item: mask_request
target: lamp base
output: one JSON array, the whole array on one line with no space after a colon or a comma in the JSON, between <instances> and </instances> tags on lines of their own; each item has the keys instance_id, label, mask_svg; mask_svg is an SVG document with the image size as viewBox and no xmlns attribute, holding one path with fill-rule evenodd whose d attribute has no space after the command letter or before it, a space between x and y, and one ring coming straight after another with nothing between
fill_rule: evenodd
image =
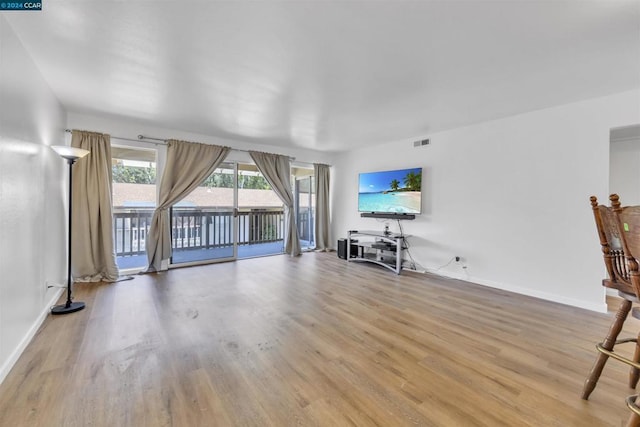
<instances>
[{"instance_id":1,"label":"lamp base","mask_svg":"<svg viewBox=\"0 0 640 427\"><path fill-rule=\"evenodd\" d=\"M51 310L51 314L55 315L62 314L66 314L74 312L79 311L85 308L85 303L83 302L72 302L68 307L64 304L62 305L54 306Z\"/></svg>"}]
</instances>

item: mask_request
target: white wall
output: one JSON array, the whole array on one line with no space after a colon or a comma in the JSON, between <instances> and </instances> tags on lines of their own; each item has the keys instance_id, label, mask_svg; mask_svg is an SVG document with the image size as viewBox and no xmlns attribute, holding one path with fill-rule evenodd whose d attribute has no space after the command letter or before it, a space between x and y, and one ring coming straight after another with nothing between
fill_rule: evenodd
<instances>
[{"instance_id":1,"label":"white wall","mask_svg":"<svg viewBox=\"0 0 640 427\"><path fill-rule=\"evenodd\" d=\"M63 131L66 118L62 108L4 17L0 16L0 381L3 380L47 314L59 293L59 289L46 289L45 281L66 283L66 241L65 162L47 146L64 143Z\"/></svg>"},{"instance_id":2,"label":"white wall","mask_svg":"<svg viewBox=\"0 0 640 427\"><path fill-rule=\"evenodd\" d=\"M604 292L600 284L603 268L589 203L589 195L607 198L609 187L609 132L611 128L640 123L640 91L633 91L542 110L430 135L431 145L415 148L411 141L401 141L346 153L334 158L333 193L333 238L345 236L348 229L382 229L384 225L375 219L360 218L357 209L357 182L359 172L423 166L423 214L413 221L403 221L404 232L410 235L411 253L417 262L428 269L435 270L456 255L462 256L467 270L455 263L440 269L438 273L483 284L589 309L605 311ZM392 221L392 230L399 227Z\"/></svg>"},{"instance_id":3,"label":"white wall","mask_svg":"<svg viewBox=\"0 0 640 427\"><path fill-rule=\"evenodd\" d=\"M609 192L618 194L623 205L640 205L640 138L629 138L620 140L612 139L610 146L610 181ZM599 202L609 205L608 198Z\"/></svg>"}]
</instances>

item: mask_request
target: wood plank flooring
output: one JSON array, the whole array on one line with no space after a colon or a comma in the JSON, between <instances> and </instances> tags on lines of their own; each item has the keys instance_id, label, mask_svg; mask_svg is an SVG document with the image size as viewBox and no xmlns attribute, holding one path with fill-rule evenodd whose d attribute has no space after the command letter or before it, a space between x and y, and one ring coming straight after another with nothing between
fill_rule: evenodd
<instances>
[{"instance_id":1,"label":"wood plank flooring","mask_svg":"<svg viewBox=\"0 0 640 427\"><path fill-rule=\"evenodd\" d=\"M48 318L0 388L0 426L478 426L622 426L629 415L623 400L634 391L627 388L627 367L610 360L589 402L579 399L583 383L596 356L594 345L606 335L612 317L454 280L408 273L397 276L375 265L348 263L331 253L307 253L297 258L279 256L173 270L167 273L136 276L135 280L109 284L77 284L76 297L88 304L82 312ZM635 336L640 327L636 319L628 319L623 336ZM584 286L600 286L599 277Z\"/></svg>"}]
</instances>

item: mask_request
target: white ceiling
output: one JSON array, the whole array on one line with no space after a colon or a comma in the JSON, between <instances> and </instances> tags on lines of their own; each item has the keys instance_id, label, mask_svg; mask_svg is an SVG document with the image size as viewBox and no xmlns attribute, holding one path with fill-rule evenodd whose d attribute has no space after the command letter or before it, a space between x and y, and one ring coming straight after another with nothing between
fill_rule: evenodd
<instances>
[{"instance_id":1,"label":"white ceiling","mask_svg":"<svg viewBox=\"0 0 640 427\"><path fill-rule=\"evenodd\" d=\"M426 137L433 132L640 87L640 0L498 1L202 1L49 1L43 3L43 12L12 12L4 15L67 110L84 114L120 116L159 126L237 140L331 151L399 140Z\"/></svg>"}]
</instances>

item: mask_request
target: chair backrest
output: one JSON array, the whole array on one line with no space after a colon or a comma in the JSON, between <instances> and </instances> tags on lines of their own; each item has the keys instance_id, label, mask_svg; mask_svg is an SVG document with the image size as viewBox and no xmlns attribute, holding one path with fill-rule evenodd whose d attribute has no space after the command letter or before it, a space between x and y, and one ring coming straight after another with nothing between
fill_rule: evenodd
<instances>
[{"instance_id":1,"label":"chair backrest","mask_svg":"<svg viewBox=\"0 0 640 427\"><path fill-rule=\"evenodd\" d=\"M627 269L629 278L636 295L640 298L640 274L638 261L640 258L640 206L621 206L618 195L613 193L610 197L611 205L616 221L618 236L622 245L622 249L625 255Z\"/></svg>"},{"instance_id":2,"label":"chair backrest","mask_svg":"<svg viewBox=\"0 0 640 427\"><path fill-rule=\"evenodd\" d=\"M590 199L596 225L606 268L609 276L609 280L604 280L603 284L608 287L614 288L626 293L635 294L635 289L632 284L627 266L625 255L619 233L616 218L613 209L604 205L598 204L596 196L591 196Z\"/></svg>"}]
</instances>

